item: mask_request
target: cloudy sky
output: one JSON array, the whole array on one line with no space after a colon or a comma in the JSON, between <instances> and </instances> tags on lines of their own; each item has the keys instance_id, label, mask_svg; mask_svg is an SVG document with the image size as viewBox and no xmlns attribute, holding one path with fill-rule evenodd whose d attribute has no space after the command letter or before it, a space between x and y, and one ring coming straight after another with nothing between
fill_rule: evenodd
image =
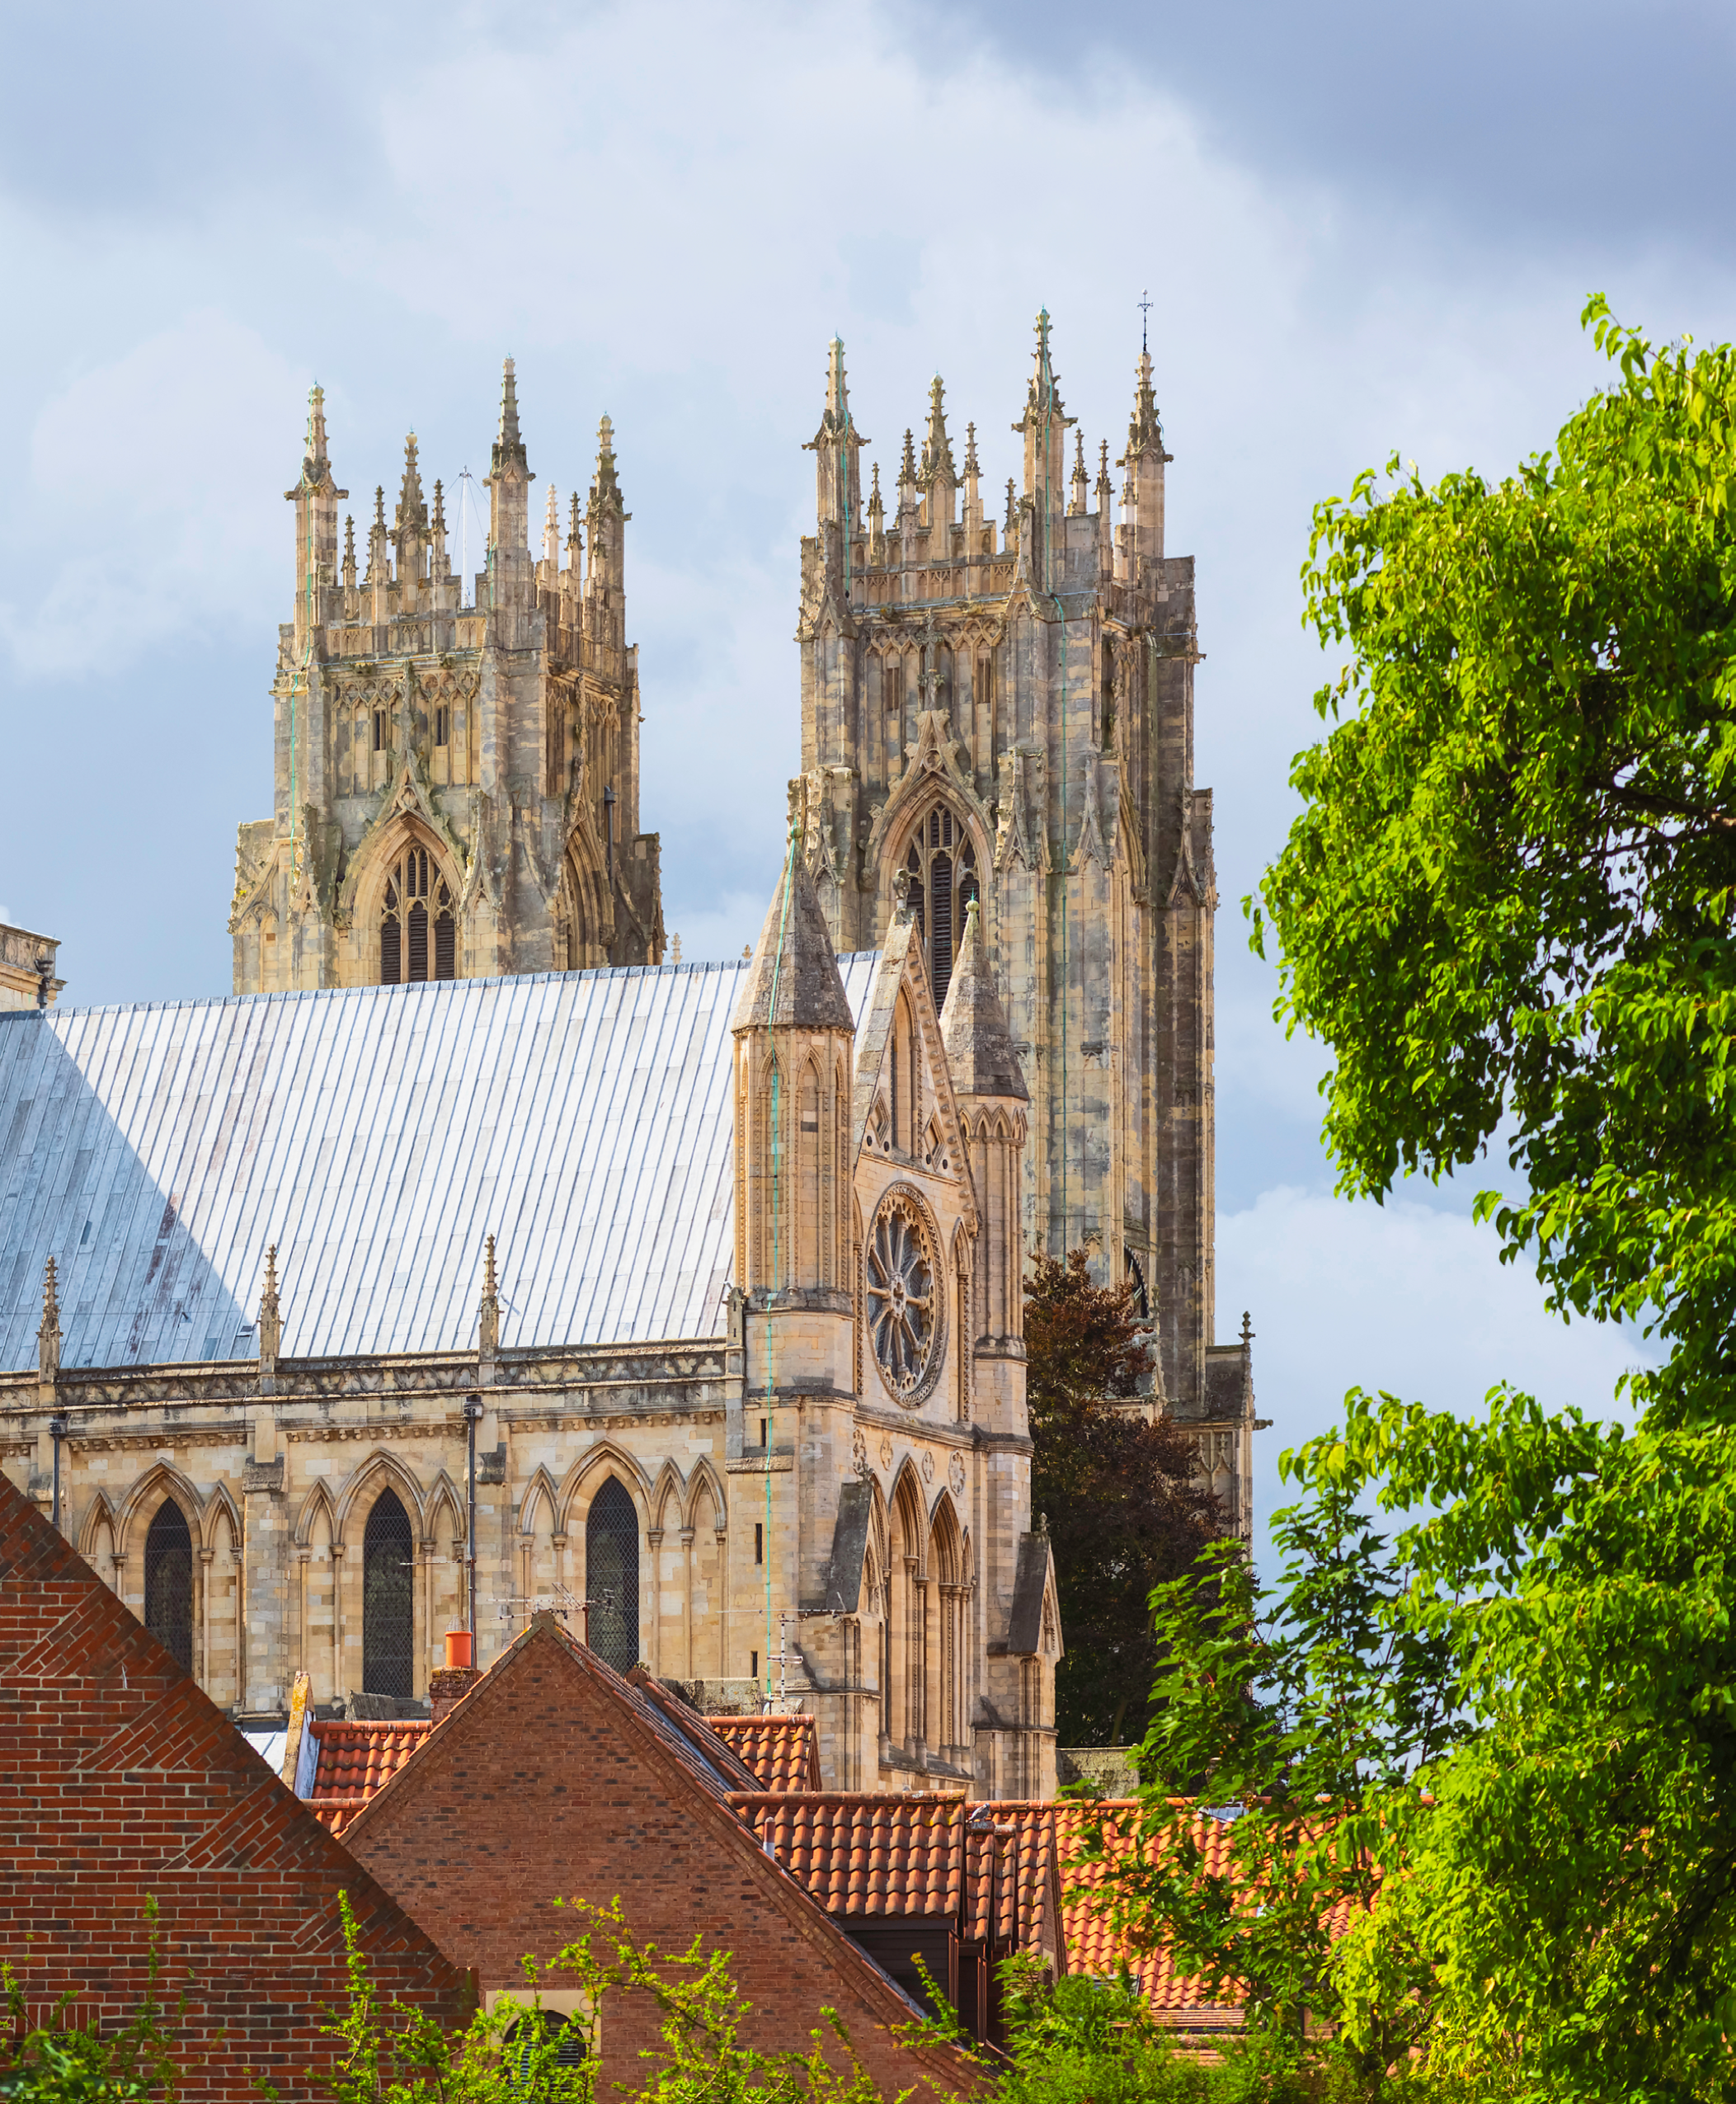
<instances>
[{"instance_id":1,"label":"cloudy sky","mask_svg":"<svg viewBox=\"0 0 1736 2104\"><path fill-rule=\"evenodd\" d=\"M647 824L662 831L667 918L689 958L740 948L769 893L797 735L796 572L829 336L844 336L858 421L886 464L941 372L956 428L974 418L990 486L1012 472L1035 312L1051 311L1062 394L1094 447L1125 430L1144 292L1169 448L1169 545L1199 558L1199 774L1216 789L1219 835L1219 1321L1225 1336L1253 1311L1268 1503L1278 1449L1322 1425L1353 1381L1466 1408L1499 1376L1596 1405L1638 1345L1545 1317L1534 1281L1499 1267L1462 1193L1418 1190L1386 1210L1340 1204L1316 1141L1318 1052L1273 1028L1270 973L1245 954L1237 902L1282 840L1321 665L1299 628L1297 581L1312 504L1397 448L1431 474L1468 464L1497 473L1550 436L1600 375L1576 317L1593 289L1658 336L1736 334L1731 195L1736 15L1689 0L1463 0L1447 7L977 3L410 6L248 9L171 4L9 11L0 205L10 326L0 337L0 402L12 497L0 517L0 916L59 936L69 999L111 1001L226 992L234 826L269 811L269 677L294 579L289 511L310 384L326 387L335 468L360 517L414 427L428 476L485 471L503 354L515 355L532 468L562 495L589 481L599 417L612 415L629 507L628 632L641 643Z\"/></svg>"}]
</instances>

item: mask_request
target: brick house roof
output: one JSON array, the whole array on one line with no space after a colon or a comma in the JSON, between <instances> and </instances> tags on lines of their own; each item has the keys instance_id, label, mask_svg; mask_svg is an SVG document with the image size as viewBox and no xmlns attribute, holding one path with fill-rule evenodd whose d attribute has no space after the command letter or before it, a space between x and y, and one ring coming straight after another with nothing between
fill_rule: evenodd
<instances>
[{"instance_id":1,"label":"brick house roof","mask_svg":"<svg viewBox=\"0 0 1736 2104\"><path fill-rule=\"evenodd\" d=\"M816 1720L811 1714L788 1716L715 1716L706 1719L712 1730L736 1752L752 1775L751 1784L741 1786L761 1791L820 1791L821 1785Z\"/></svg>"},{"instance_id":2,"label":"brick house roof","mask_svg":"<svg viewBox=\"0 0 1736 2104\"><path fill-rule=\"evenodd\" d=\"M1047 1958L1057 1971L1075 1969L1061 1934L1061 1888L1054 1826L1024 1815L1030 1808L971 1802L953 1795L797 1791L732 1795L731 1801L764 1846L831 1915L847 1918L951 1917L962 1936L978 1942L988 1937L992 1918L994 1942Z\"/></svg>"},{"instance_id":3,"label":"brick house roof","mask_svg":"<svg viewBox=\"0 0 1736 2104\"><path fill-rule=\"evenodd\" d=\"M666 1952L685 1951L694 1941L731 1952L732 1973L752 2007L745 2036L764 2050L810 2050L817 2009L838 2008L865 2065L889 2094L931 2083L944 2097L980 2087L972 2068L950 2048L906 2045L896 2036L917 2014L907 1998L762 1847L731 1801L740 1763L683 1705L659 1702L573 1639L553 1617L540 1614L346 1821L344 1845L490 1989L518 1987L525 1951L547 1960L582 1927L556 1900L620 1899L635 1937ZM604 2022L604 2085L639 2073L638 2050L656 2046L657 2011L636 1995L610 2004Z\"/></svg>"},{"instance_id":4,"label":"brick house roof","mask_svg":"<svg viewBox=\"0 0 1736 2104\"><path fill-rule=\"evenodd\" d=\"M341 2004L346 1980L337 1895L349 1893L364 1951L381 1992L449 2026L460 2019L466 1984L463 1971L280 1782L154 1638L13 1485L0 1475L0 1739L7 1779L0 1794L0 1946L21 1955L22 1989L33 2012L72 1997L81 2016L114 2027L135 2015L148 1979L147 1898L157 1902L162 1958L187 2006L174 2026L188 2058L181 2092L190 2104L256 2098L256 2078L299 2087L306 2070L332 2066L335 2042L322 2035L324 2006Z\"/></svg>"},{"instance_id":5,"label":"brick house roof","mask_svg":"<svg viewBox=\"0 0 1736 2104\"><path fill-rule=\"evenodd\" d=\"M339 1834L373 1794L422 1744L433 1726L427 1720L313 1720L308 1725L315 1741L315 1764L309 1807L333 1834Z\"/></svg>"}]
</instances>

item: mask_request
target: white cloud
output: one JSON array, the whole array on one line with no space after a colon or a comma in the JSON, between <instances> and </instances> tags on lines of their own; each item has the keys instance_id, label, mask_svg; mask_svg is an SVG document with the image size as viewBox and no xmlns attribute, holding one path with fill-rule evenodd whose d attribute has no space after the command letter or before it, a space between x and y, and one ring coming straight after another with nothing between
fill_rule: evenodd
<instances>
[{"instance_id":1,"label":"white cloud","mask_svg":"<svg viewBox=\"0 0 1736 2104\"><path fill-rule=\"evenodd\" d=\"M1339 1416L1345 1392L1356 1386L1463 1415L1477 1413L1489 1390L1504 1380L1555 1409L1573 1403L1592 1416L1611 1414L1616 1381L1652 1355L1636 1332L1550 1316L1534 1272L1522 1265L1502 1265L1494 1230L1426 1204L1400 1199L1381 1207L1283 1186L1264 1192L1249 1209L1220 1217L1217 1251L1218 1335L1235 1336L1244 1307L1251 1311L1258 1413L1273 1422L1256 1440L1256 1507L1261 1522L1290 1495L1277 1478L1277 1457L1325 1429Z\"/></svg>"}]
</instances>

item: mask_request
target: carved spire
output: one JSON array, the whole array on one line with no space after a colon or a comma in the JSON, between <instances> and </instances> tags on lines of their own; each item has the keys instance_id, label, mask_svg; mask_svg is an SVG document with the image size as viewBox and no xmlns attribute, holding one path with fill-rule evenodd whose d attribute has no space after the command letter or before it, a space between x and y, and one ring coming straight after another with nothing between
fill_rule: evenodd
<instances>
[{"instance_id":1,"label":"carved spire","mask_svg":"<svg viewBox=\"0 0 1736 2104\"><path fill-rule=\"evenodd\" d=\"M302 478L310 487L317 486L331 477L322 389L316 382L309 394L309 409Z\"/></svg>"},{"instance_id":2,"label":"carved spire","mask_svg":"<svg viewBox=\"0 0 1736 2104\"><path fill-rule=\"evenodd\" d=\"M258 1347L261 1371L273 1372L280 1350L281 1324L279 1284L275 1264L275 1244L268 1246L260 1301L258 1330Z\"/></svg>"},{"instance_id":3,"label":"carved spire","mask_svg":"<svg viewBox=\"0 0 1736 2104\"><path fill-rule=\"evenodd\" d=\"M929 422L923 448L920 482L924 489L931 488L935 481L942 478L955 487L958 478L946 428L943 401L944 390L942 378L937 374L931 381Z\"/></svg>"},{"instance_id":4,"label":"carved spire","mask_svg":"<svg viewBox=\"0 0 1736 2104\"><path fill-rule=\"evenodd\" d=\"M1065 471L1065 430L1076 421L1066 416L1052 362L1050 318L1046 308L1039 313L1036 325L1037 340L1024 414L1013 429L1024 437L1024 494L1040 497L1047 489L1048 506L1058 510L1062 501Z\"/></svg>"},{"instance_id":5,"label":"carved spire","mask_svg":"<svg viewBox=\"0 0 1736 2104\"><path fill-rule=\"evenodd\" d=\"M62 1338L58 1299L57 1266L54 1256L49 1256L45 1269L43 1290L43 1315L38 1334L40 1381L50 1386L58 1377Z\"/></svg>"},{"instance_id":6,"label":"carved spire","mask_svg":"<svg viewBox=\"0 0 1736 2104\"><path fill-rule=\"evenodd\" d=\"M435 533L444 535L447 528L444 509L443 483L437 478L434 486L432 529Z\"/></svg>"},{"instance_id":7,"label":"carved spire","mask_svg":"<svg viewBox=\"0 0 1736 2104\"><path fill-rule=\"evenodd\" d=\"M1070 515L1084 515L1088 507L1089 482L1083 452L1083 431L1075 433L1075 459L1072 471L1070 497L1069 506Z\"/></svg>"},{"instance_id":8,"label":"carved spire","mask_svg":"<svg viewBox=\"0 0 1736 2104\"><path fill-rule=\"evenodd\" d=\"M816 518L821 525L842 524L858 530L860 509L859 450L867 441L854 425L849 407L842 339L835 335L829 345L826 407L814 438L803 446L816 454Z\"/></svg>"},{"instance_id":9,"label":"carved spire","mask_svg":"<svg viewBox=\"0 0 1736 2104\"><path fill-rule=\"evenodd\" d=\"M434 497L431 531L431 575L435 579L443 581L450 577L450 565L446 549L446 531L442 482L437 478L434 485Z\"/></svg>"},{"instance_id":10,"label":"carved spire","mask_svg":"<svg viewBox=\"0 0 1736 2104\"><path fill-rule=\"evenodd\" d=\"M492 450L491 474L497 474L508 464L515 465L526 479L529 478L526 450L521 437L515 390L515 360L509 355L504 361L499 434Z\"/></svg>"},{"instance_id":11,"label":"carved spire","mask_svg":"<svg viewBox=\"0 0 1736 2104\"><path fill-rule=\"evenodd\" d=\"M401 544L403 536L412 530L426 535L429 518L420 478L416 439L413 431L407 435L405 447L405 464L396 518L396 531Z\"/></svg>"},{"instance_id":12,"label":"carved spire","mask_svg":"<svg viewBox=\"0 0 1736 2104\"><path fill-rule=\"evenodd\" d=\"M485 1239L482 1287L479 1311L479 1353L483 1359L492 1361L497 1353L499 1337L499 1305L496 1267L496 1240L492 1233Z\"/></svg>"},{"instance_id":13,"label":"carved spire","mask_svg":"<svg viewBox=\"0 0 1736 2104\"><path fill-rule=\"evenodd\" d=\"M911 430L908 426L904 433L902 457L899 477L901 488L906 485L915 486L918 478Z\"/></svg>"},{"instance_id":14,"label":"carved spire","mask_svg":"<svg viewBox=\"0 0 1736 2104\"><path fill-rule=\"evenodd\" d=\"M566 545L569 567L576 580L580 572L582 544L580 499L576 489L571 495L568 534Z\"/></svg>"},{"instance_id":15,"label":"carved spire","mask_svg":"<svg viewBox=\"0 0 1736 2104\"><path fill-rule=\"evenodd\" d=\"M342 570L342 581L346 589L354 591L356 582L356 560L353 515L346 515L345 548Z\"/></svg>"},{"instance_id":16,"label":"carved spire","mask_svg":"<svg viewBox=\"0 0 1736 2104\"><path fill-rule=\"evenodd\" d=\"M1004 527L1004 539L1009 546L1015 536L1017 530L1017 507L1016 488L1014 478L1009 477L1006 485L1006 507Z\"/></svg>"},{"instance_id":17,"label":"carved spire","mask_svg":"<svg viewBox=\"0 0 1736 2104\"><path fill-rule=\"evenodd\" d=\"M980 473L976 441L974 422L968 422L967 429L967 445L964 473L967 478L977 477Z\"/></svg>"},{"instance_id":18,"label":"carved spire","mask_svg":"<svg viewBox=\"0 0 1736 2104\"><path fill-rule=\"evenodd\" d=\"M379 484L376 487L375 515L370 532L368 567L364 581L368 584L381 583L390 572L386 552L388 542L383 506L383 487Z\"/></svg>"},{"instance_id":19,"label":"carved spire","mask_svg":"<svg viewBox=\"0 0 1736 2104\"><path fill-rule=\"evenodd\" d=\"M796 846L780 876L732 1019L732 1031L780 1027L839 1031L854 1036L854 1024L821 906L802 851L799 795L804 785L799 779L792 784L791 827ZM785 887L791 888L786 908Z\"/></svg>"},{"instance_id":20,"label":"carved spire","mask_svg":"<svg viewBox=\"0 0 1736 2104\"><path fill-rule=\"evenodd\" d=\"M594 515L600 510L609 510L619 517L627 517L617 475L611 418L605 414L600 420L598 434L598 462L590 489L588 511Z\"/></svg>"},{"instance_id":21,"label":"carved spire","mask_svg":"<svg viewBox=\"0 0 1736 2104\"><path fill-rule=\"evenodd\" d=\"M868 562L874 566L884 565L885 558L884 527L884 510L880 489L877 462L873 464L871 492L868 509Z\"/></svg>"},{"instance_id":22,"label":"carved spire","mask_svg":"<svg viewBox=\"0 0 1736 2104\"><path fill-rule=\"evenodd\" d=\"M557 572L559 565L559 534L557 509L557 492L552 482L548 489L543 539L543 559L549 567L551 575Z\"/></svg>"},{"instance_id":23,"label":"carved spire","mask_svg":"<svg viewBox=\"0 0 1736 2104\"><path fill-rule=\"evenodd\" d=\"M1108 440L1101 441L1099 469L1095 486L1095 493L1101 506L1108 503L1113 497L1113 487L1108 472Z\"/></svg>"},{"instance_id":24,"label":"carved spire","mask_svg":"<svg viewBox=\"0 0 1736 2104\"><path fill-rule=\"evenodd\" d=\"M1142 351L1136 365L1136 400L1130 423L1127 452L1116 464L1131 467L1152 455L1163 463L1173 458L1164 450L1160 418L1155 407L1151 361L1148 352Z\"/></svg>"}]
</instances>

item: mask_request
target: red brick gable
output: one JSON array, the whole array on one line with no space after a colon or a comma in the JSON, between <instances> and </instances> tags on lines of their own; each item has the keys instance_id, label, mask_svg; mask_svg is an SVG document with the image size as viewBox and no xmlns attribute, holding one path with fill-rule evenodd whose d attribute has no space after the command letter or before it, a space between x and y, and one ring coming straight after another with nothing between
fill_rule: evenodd
<instances>
[{"instance_id":1,"label":"red brick gable","mask_svg":"<svg viewBox=\"0 0 1736 2104\"><path fill-rule=\"evenodd\" d=\"M451 2022L461 2017L468 1993L464 1975L282 1784L152 1636L12 1484L0 1476L0 1945L21 1970L33 2016L70 1993L78 2019L116 2022L134 2013L147 1980L146 1898L155 1899L169 1999L186 1991L186 2099L256 2099L256 2076L299 2092L303 2069L332 2061L331 2043L318 2036L324 2008L341 2004L346 1984L337 1895L347 1890L360 1921L364 1950L382 1991Z\"/></svg>"},{"instance_id":2,"label":"red brick gable","mask_svg":"<svg viewBox=\"0 0 1736 2104\"><path fill-rule=\"evenodd\" d=\"M948 2096L976 2086L969 2066L948 2050L901 2047L892 2034L915 2018L911 2006L762 1847L729 1804L727 1783L655 1706L553 1622L539 1617L350 1821L345 1845L491 1989L518 1987L521 1953L551 1957L579 1926L554 1899L622 1899L634 1935L668 1951L684 1951L695 1937L730 1953L734 1976L753 2009L744 2036L764 2050L808 2050L825 2005L839 2010L863 2061L888 2094L930 2082ZM656 2009L622 1999L605 2007L600 2093L644 2073L638 2053L656 2041Z\"/></svg>"}]
</instances>

